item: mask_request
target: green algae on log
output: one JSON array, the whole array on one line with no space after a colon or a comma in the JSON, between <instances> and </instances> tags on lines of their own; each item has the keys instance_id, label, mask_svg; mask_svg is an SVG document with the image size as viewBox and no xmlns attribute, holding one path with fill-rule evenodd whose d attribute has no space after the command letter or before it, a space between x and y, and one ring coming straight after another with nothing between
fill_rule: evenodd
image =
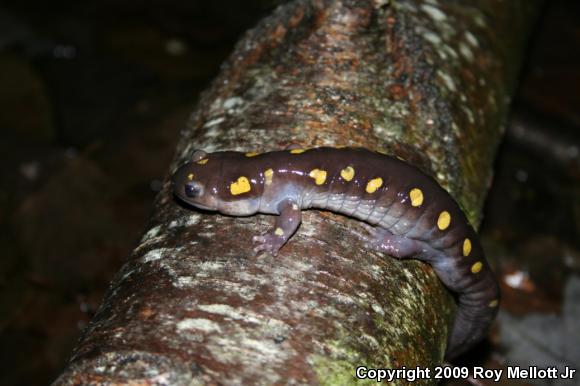
<instances>
[{"instance_id":1,"label":"green algae on log","mask_svg":"<svg viewBox=\"0 0 580 386\"><path fill-rule=\"evenodd\" d=\"M395 368L438 365L443 358L447 332L453 317L453 301L428 265L413 261L400 261L366 250L354 234L359 224L354 220L324 212L306 211L302 227L276 257L252 254L251 237L266 230L273 219L266 216L236 218L192 212L175 204L168 182L158 196L148 231L113 283L104 302L55 385L114 382L141 382L147 384L355 384L355 366ZM180 142L171 171L190 157L195 149L265 151L296 144L304 146L337 145L361 146L399 155L431 174L458 200L474 225L479 223L482 203L491 178L491 166L521 58L526 36L539 3L525 0L504 1L496 0L469 1L303 0L284 4L246 34L196 108ZM419 380L417 384L433 384L435 380Z\"/></svg>"}]
</instances>

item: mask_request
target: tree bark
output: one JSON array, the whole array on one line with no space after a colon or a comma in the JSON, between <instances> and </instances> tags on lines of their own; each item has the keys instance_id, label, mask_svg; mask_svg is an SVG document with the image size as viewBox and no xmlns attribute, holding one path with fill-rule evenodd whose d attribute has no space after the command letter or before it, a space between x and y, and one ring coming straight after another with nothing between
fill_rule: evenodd
<instances>
[{"instance_id":1,"label":"tree bark","mask_svg":"<svg viewBox=\"0 0 580 386\"><path fill-rule=\"evenodd\" d=\"M146 384L354 384L356 366L391 368L439 365L442 361L448 328L453 319L454 303L429 266L415 261L400 261L365 249L353 232L360 229L356 220L325 212L306 211L302 227L277 256L252 254L251 237L268 229L273 218L261 215L241 219L192 211L176 204L167 182L157 199L148 231L112 284L104 302L55 385L139 382ZM262 151L277 150L292 144L307 146L334 145L361 146L400 156L434 176L461 205L474 225L479 223L482 204L492 175L491 168L521 58L526 36L539 2L527 0L432 1L424 0L298 0L282 6L245 35L199 103L181 139L171 171L189 159L194 149ZM434 384L428 378L416 384Z\"/></svg>"}]
</instances>

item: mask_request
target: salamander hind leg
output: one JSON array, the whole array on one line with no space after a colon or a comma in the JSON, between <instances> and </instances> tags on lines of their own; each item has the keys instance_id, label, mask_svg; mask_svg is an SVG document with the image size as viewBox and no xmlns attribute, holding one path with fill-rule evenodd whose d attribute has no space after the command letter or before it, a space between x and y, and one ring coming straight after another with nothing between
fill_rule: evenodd
<instances>
[{"instance_id":1,"label":"salamander hind leg","mask_svg":"<svg viewBox=\"0 0 580 386\"><path fill-rule=\"evenodd\" d=\"M396 235L384 228L371 226L363 222L362 225L368 233L368 235L359 235L366 243L367 247L374 250L385 253L396 258L418 257L416 255L423 253L424 251L422 243L413 239L404 236Z\"/></svg>"}]
</instances>

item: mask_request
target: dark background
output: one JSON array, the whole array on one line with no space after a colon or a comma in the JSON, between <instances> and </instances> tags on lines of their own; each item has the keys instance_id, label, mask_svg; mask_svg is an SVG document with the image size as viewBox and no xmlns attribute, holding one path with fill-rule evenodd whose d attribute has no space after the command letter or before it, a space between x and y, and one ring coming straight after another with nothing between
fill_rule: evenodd
<instances>
[{"instance_id":1,"label":"dark background","mask_svg":"<svg viewBox=\"0 0 580 386\"><path fill-rule=\"evenodd\" d=\"M51 382L61 370L78 337L100 303L107 285L137 242L147 220L149 210L167 170L177 141L200 92L207 86L241 34L274 8L277 1L240 0L123 2L108 0L92 3L67 0L39 3L24 0L0 2L0 257L0 385L39 385ZM501 314L488 342L464 361L497 368L507 364L580 365L580 351L567 342L580 343L580 154L580 1L553 0L545 7L530 44L508 134L497 158L496 177L486 205L482 239L502 284L503 301Z\"/></svg>"}]
</instances>

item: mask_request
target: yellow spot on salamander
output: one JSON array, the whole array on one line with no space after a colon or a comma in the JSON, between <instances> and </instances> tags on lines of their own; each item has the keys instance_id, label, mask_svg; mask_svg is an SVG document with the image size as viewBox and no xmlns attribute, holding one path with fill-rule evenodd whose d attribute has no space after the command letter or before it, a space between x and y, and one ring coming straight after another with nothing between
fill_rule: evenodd
<instances>
[{"instance_id":1,"label":"yellow spot on salamander","mask_svg":"<svg viewBox=\"0 0 580 386\"><path fill-rule=\"evenodd\" d=\"M298 210L299 208L297 204L292 204L292 209L294 210Z\"/></svg>"},{"instance_id":2,"label":"yellow spot on salamander","mask_svg":"<svg viewBox=\"0 0 580 386\"><path fill-rule=\"evenodd\" d=\"M273 177L273 173L274 175L273 169L270 168L265 171L264 170L265 181L265 185L269 185L272 183Z\"/></svg>"},{"instance_id":3,"label":"yellow spot on salamander","mask_svg":"<svg viewBox=\"0 0 580 386\"><path fill-rule=\"evenodd\" d=\"M442 211L439 216L437 222L437 226L440 230L444 230L448 228L450 224L451 220L451 216L449 212L445 211Z\"/></svg>"},{"instance_id":4,"label":"yellow spot on salamander","mask_svg":"<svg viewBox=\"0 0 580 386\"><path fill-rule=\"evenodd\" d=\"M371 193L373 193L382 186L383 182L382 178L378 177L373 179L368 182L366 188L366 192Z\"/></svg>"},{"instance_id":5,"label":"yellow spot on salamander","mask_svg":"<svg viewBox=\"0 0 580 386\"><path fill-rule=\"evenodd\" d=\"M254 152L249 152L245 153L245 156L248 157L253 157L258 155L260 153Z\"/></svg>"},{"instance_id":6,"label":"yellow spot on salamander","mask_svg":"<svg viewBox=\"0 0 580 386\"><path fill-rule=\"evenodd\" d=\"M282 236L284 233L283 229L278 227L278 228L275 229L274 234L278 236Z\"/></svg>"},{"instance_id":7,"label":"yellow spot on salamander","mask_svg":"<svg viewBox=\"0 0 580 386\"><path fill-rule=\"evenodd\" d=\"M319 169L313 169L309 174L309 176L315 180L315 184L318 185L322 185L326 180L327 176L327 172L323 170Z\"/></svg>"},{"instance_id":8,"label":"yellow spot on salamander","mask_svg":"<svg viewBox=\"0 0 580 386\"><path fill-rule=\"evenodd\" d=\"M340 174L342 178L346 181L351 181L353 178L355 174L355 169L350 166L349 166L344 169L341 170Z\"/></svg>"},{"instance_id":9,"label":"yellow spot on salamander","mask_svg":"<svg viewBox=\"0 0 580 386\"><path fill-rule=\"evenodd\" d=\"M411 200L411 204L413 207L417 207L421 205L422 205L424 198L423 193L420 189L416 188L414 188L409 192L409 196Z\"/></svg>"},{"instance_id":10,"label":"yellow spot on salamander","mask_svg":"<svg viewBox=\"0 0 580 386\"><path fill-rule=\"evenodd\" d=\"M193 181L194 177L194 174L193 173L189 173L187 177L188 181Z\"/></svg>"},{"instance_id":11,"label":"yellow spot on salamander","mask_svg":"<svg viewBox=\"0 0 580 386\"><path fill-rule=\"evenodd\" d=\"M230 187L230 191L232 195L237 195L245 193L250 191L251 189L250 183L247 177L242 176L238 178L236 182L231 183Z\"/></svg>"},{"instance_id":12,"label":"yellow spot on salamander","mask_svg":"<svg viewBox=\"0 0 580 386\"><path fill-rule=\"evenodd\" d=\"M471 272L474 274L476 274L480 272L483 266L482 262L478 261L479 262L474 263L471 268Z\"/></svg>"},{"instance_id":13,"label":"yellow spot on salamander","mask_svg":"<svg viewBox=\"0 0 580 386\"><path fill-rule=\"evenodd\" d=\"M209 159L205 158L203 159L202 159L196 162L198 164L203 165L207 163L209 161L207 160Z\"/></svg>"},{"instance_id":14,"label":"yellow spot on salamander","mask_svg":"<svg viewBox=\"0 0 580 386\"><path fill-rule=\"evenodd\" d=\"M290 153L293 154L298 154L302 153L306 151L306 149L294 149L290 150Z\"/></svg>"},{"instance_id":15,"label":"yellow spot on salamander","mask_svg":"<svg viewBox=\"0 0 580 386\"><path fill-rule=\"evenodd\" d=\"M490 301L488 305L490 308L494 308L498 306L499 303L497 299L493 299L495 300Z\"/></svg>"},{"instance_id":16,"label":"yellow spot on salamander","mask_svg":"<svg viewBox=\"0 0 580 386\"><path fill-rule=\"evenodd\" d=\"M462 252L465 257L469 255L471 252L472 248L472 244L469 238L466 238L463 243Z\"/></svg>"}]
</instances>

